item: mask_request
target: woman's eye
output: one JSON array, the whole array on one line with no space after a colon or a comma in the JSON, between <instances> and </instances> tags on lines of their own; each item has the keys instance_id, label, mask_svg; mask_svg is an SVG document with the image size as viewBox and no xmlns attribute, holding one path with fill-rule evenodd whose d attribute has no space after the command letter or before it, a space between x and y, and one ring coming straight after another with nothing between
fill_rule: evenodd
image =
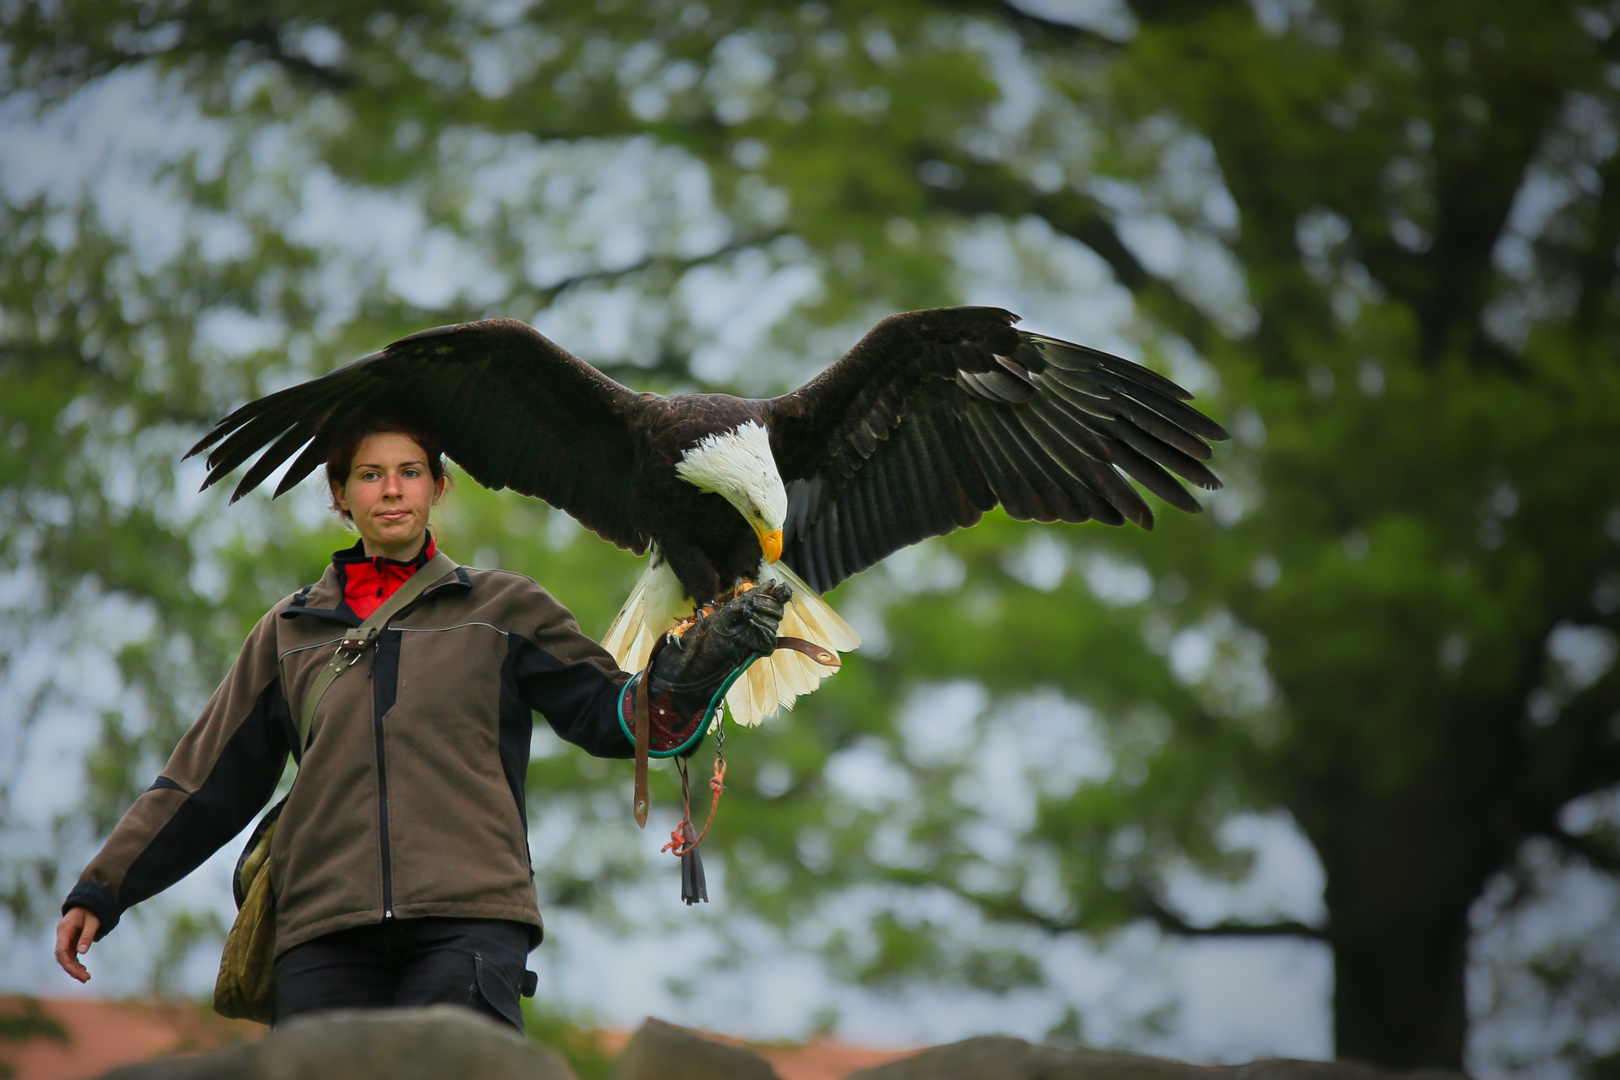
<instances>
[{"instance_id":1,"label":"woman's eye","mask_svg":"<svg viewBox=\"0 0 1620 1080\"><path fill-rule=\"evenodd\" d=\"M413 479L420 476L419 470L413 468L404 470L403 474L406 478Z\"/></svg>"}]
</instances>

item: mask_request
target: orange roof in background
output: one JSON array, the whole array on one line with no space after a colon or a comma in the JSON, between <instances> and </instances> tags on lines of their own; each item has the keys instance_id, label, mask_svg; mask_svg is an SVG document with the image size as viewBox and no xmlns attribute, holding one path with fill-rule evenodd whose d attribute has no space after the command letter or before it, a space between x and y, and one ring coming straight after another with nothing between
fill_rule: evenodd
<instances>
[{"instance_id":1,"label":"orange roof in background","mask_svg":"<svg viewBox=\"0 0 1620 1080\"><path fill-rule=\"evenodd\" d=\"M0 1040L0 1061L12 1066L14 1080L85 1080L115 1067L163 1055L192 1050L210 1050L264 1033L264 1025L223 1019L204 1007L190 1003L113 1002L79 999L40 1000L46 1015L61 1025L69 1038L66 1044L46 1036L37 1036L21 1044ZM13 1017L24 1012L28 1000L14 994L0 996L0 1012Z\"/></svg>"},{"instance_id":2,"label":"orange roof in background","mask_svg":"<svg viewBox=\"0 0 1620 1080\"><path fill-rule=\"evenodd\" d=\"M0 1062L12 1066L14 1080L87 1080L115 1067L168 1054L215 1049L244 1039L260 1037L266 1030L262 1025L220 1018L205 1006L187 1002L120 1002L77 999L44 999L39 1002L46 1016L60 1024L69 1038L67 1045L42 1035L21 1043L0 1041ZM725 1037L709 1036L730 1044L749 1047L764 1056L782 1080L840 1080L850 1072L908 1055L915 1051L874 1049L823 1041L800 1047L753 1044ZM0 995L0 1013L13 1017L24 1012L28 999L13 995ZM629 1041L629 1032L602 1032L604 1045L619 1050Z\"/></svg>"},{"instance_id":3,"label":"orange roof in background","mask_svg":"<svg viewBox=\"0 0 1620 1080\"><path fill-rule=\"evenodd\" d=\"M874 1066L914 1054L916 1050L881 1050L826 1041L819 1041L793 1049L753 1048L763 1056L782 1080L839 1080L858 1069Z\"/></svg>"}]
</instances>

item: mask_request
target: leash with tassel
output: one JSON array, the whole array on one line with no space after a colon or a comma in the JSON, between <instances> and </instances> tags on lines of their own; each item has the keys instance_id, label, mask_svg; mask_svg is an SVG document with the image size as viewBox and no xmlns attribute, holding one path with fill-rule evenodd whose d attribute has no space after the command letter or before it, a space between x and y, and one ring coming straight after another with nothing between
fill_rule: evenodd
<instances>
[{"instance_id":1,"label":"leash with tassel","mask_svg":"<svg viewBox=\"0 0 1620 1080\"><path fill-rule=\"evenodd\" d=\"M716 731L716 757L713 772L710 778L711 802L708 814L701 833L694 828L690 811L690 783L688 767L684 759L675 759L681 777L683 804L683 818L672 831L670 841L660 850L679 856L682 867L682 899L688 906L701 902L708 902L705 875L698 847L707 835L714 819L724 787L726 764L723 753L724 729L722 724Z\"/></svg>"},{"instance_id":2,"label":"leash with tassel","mask_svg":"<svg viewBox=\"0 0 1620 1080\"><path fill-rule=\"evenodd\" d=\"M676 757L676 765L681 777L683 806L683 817L661 850L679 856L682 864L682 900L688 905L709 901L705 876L698 848L712 825L724 787L726 764L724 757L724 700L728 690L755 660L751 659L730 674L712 698L709 710L716 739L716 759L710 781L711 803L703 829L698 831L691 820L689 770L684 758ZM647 781L647 772L650 741L647 680L643 679L635 694L633 708L635 758L634 815L638 825L644 828L650 804ZM820 665L837 669L841 663L836 653L812 642L795 637L777 637L775 648L798 651Z\"/></svg>"}]
</instances>

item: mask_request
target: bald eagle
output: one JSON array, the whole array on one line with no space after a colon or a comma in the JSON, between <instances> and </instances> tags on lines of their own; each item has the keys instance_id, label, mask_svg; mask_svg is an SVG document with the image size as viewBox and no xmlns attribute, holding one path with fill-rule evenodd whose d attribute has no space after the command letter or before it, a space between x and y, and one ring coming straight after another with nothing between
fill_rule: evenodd
<instances>
[{"instance_id":1,"label":"bald eagle","mask_svg":"<svg viewBox=\"0 0 1620 1080\"><path fill-rule=\"evenodd\" d=\"M1196 514L1201 506L1170 473L1208 490L1221 485L1204 463L1226 430L1185 403L1192 396L1173 382L1137 364L1090 348L1016 329L1017 315L994 307L957 307L897 314L883 320L836 363L796 391L766 401L716 394L660 395L629 390L517 320L500 318L424 330L326 375L243 405L217 424L189 453L210 450L205 489L265 449L235 488L234 502L296 454L274 493L282 495L326 459L330 442L352 416L384 402L426 422L451 458L481 484L539 497L619 547L652 557L603 642L624 669L639 670L658 637L695 609L722 599L741 584L785 579L795 591L781 631L841 653L857 647L859 638L818 595L904 546L974 524L997 503L1019 520L1153 524L1153 511L1121 472L1174 507ZM801 653L783 650L734 685L727 701L737 722L752 724L814 689L826 672Z\"/></svg>"}]
</instances>

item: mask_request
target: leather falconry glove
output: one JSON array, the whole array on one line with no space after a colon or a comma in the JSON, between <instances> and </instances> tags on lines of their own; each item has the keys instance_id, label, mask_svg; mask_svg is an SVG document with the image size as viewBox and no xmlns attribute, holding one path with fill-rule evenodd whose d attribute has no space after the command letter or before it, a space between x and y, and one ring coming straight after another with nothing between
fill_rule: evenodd
<instances>
[{"instance_id":1,"label":"leather falconry glove","mask_svg":"<svg viewBox=\"0 0 1620 1080\"><path fill-rule=\"evenodd\" d=\"M647 671L651 725L651 749L655 756L667 756L672 751L688 757L702 741L697 736L728 677L757 657L767 657L775 650L777 630L793 591L787 584L773 581L740 594L694 624L682 636L666 635L655 650Z\"/></svg>"}]
</instances>

